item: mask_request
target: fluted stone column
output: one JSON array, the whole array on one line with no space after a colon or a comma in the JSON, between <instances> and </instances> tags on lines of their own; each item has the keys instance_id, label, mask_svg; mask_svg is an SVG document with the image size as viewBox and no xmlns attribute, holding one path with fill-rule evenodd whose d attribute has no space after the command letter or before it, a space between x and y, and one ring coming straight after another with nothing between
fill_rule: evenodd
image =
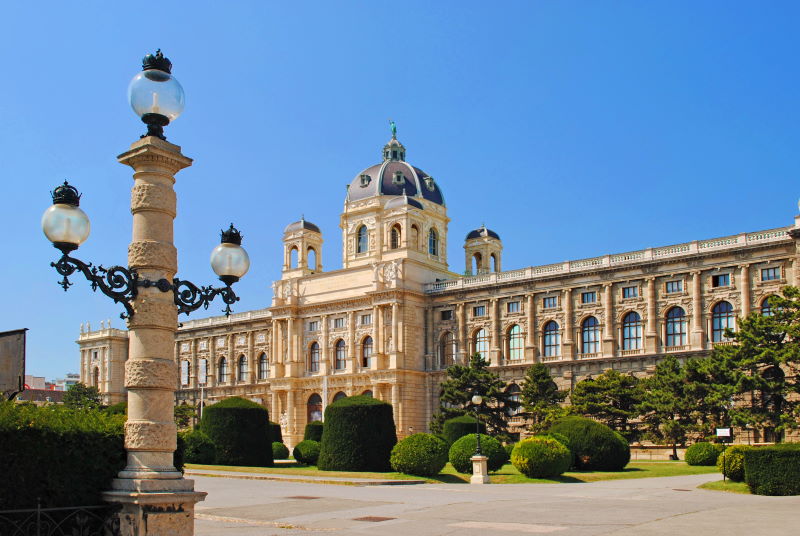
<instances>
[{"instance_id":1,"label":"fluted stone column","mask_svg":"<svg viewBox=\"0 0 800 536\"><path fill-rule=\"evenodd\" d=\"M174 394L178 378L178 369L174 359L174 336L177 329L177 310L172 292L162 292L155 288L140 287L133 303L134 315L128 320L129 338L129 355L126 364L125 384L128 391L128 417L125 427L126 466L112 483L112 491L103 493L106 500L122 504L120 533L125 536L192 535L194 526L194 503L204 499L206 493L193 491L193 481L186 479L173 467L173 454L176 448L176 426L173 419ZM173 244L173 221L176 214L175 173L191 165L192 160L182 155L179 147L157 138L148 136L134 143L118 160L134 169L131 209L133 216L133 234L128 255L129 268L137 271L141 279L172 281L177 269L177 251Z\"/></svg>"}]
</instances>

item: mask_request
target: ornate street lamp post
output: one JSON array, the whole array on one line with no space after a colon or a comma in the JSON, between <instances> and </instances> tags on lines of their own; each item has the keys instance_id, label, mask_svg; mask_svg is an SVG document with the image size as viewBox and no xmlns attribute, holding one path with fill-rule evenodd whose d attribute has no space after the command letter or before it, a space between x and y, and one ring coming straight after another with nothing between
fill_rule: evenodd
<instances>
[{"instance_id":1,"label":"ornate street lamp post","mask_svg":"<svg viewBox=\"0 0 800 536\"><path fill-rule=\"evenodd\" d=\"M475 456L482 456L480 438L480 426L479 413L481 405L483 401L482 395L474 394L471 400L475 408L476 430L476 447Z\"/></svg>"},{"instance_id":2,"label":"ornate street lamp post","mask_svg":"<svg viewBox=\"0 0 800 536\"><path fill-rule=\"evenodd\" d=\"M476 430L476 450L471 459L473 466L473 474L470 480L470 484L488 484L490 480L488 474L488 460L487 456L483 455L481 450L480 435L480 409L483 403L483 396L476 394L472 396L471 401L475 408Z\"/></svg>"},{"instance_id":3,"label":"ornate street lamp post","mask_svg":"<svg viewBox=\"0 0 800 536\"><path fill-rule=\"evenodd\" d=\"M205 493L194 491L192 480L185 479L173 465L173 454L176 448L176 426L173 419L174 394L178 381L178 368L174 361L174 338L179 313L187 313L208 305L218 295L226 305L225 314L231 313L230 305L238 300L231 286L249 270L249 258L241 245L242 235L232 226L222 233L221 244L212 252L211 266L226 287L201 287L177 278L177 252L173 242L173 221L176 215L175 173L192 164L192 160L182 155L180 147L166 141L162 128L181 115L184 105L183 89L171 73L172 64L159 52L144 58L142 71L133 78L128 89L131 106L148 127L147 133L118 158L119 163L132 166L134 182L131 198L133 233L128 252L128 266L96 267L70 256L90 235L89 219L79 207L80 193L66 182L53 191L53 205L43 214L42 225L45 234L62 253L62 257L52 264L63 278L59 283L66 291L72 284L68 278L78 270L90 281L93 291L97 289L124 306L129 332L129 355L125 367L125 383L128 393L128 417L125 427L126 466L112 483L112 490L104 493L105 500L122 504L120 533L127 536L193 535L193 504L205 498Z\"/></svg>"}]
</instances>

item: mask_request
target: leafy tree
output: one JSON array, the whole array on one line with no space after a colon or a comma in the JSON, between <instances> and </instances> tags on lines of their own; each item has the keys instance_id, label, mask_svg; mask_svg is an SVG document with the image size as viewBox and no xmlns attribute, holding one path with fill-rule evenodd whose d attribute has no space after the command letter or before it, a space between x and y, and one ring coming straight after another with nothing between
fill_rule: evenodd
<instances>
[{"instance_id":1,"label":"leafy tree","mask_svg":"<svg viewBox=\"0 0 800 536\"><path fill-rule=\"evenodd\" d=\"M532 421L530 430L535 433L541 433L548 429L558 419L566 415L566 410L559 405L565 400L568 392L559 390L550 374L547 366L541 363L536 363L527 369L521 392L521 400L527 417Z\"/></svg>"},{"instance_id":2,"label":"leafy tree","mask_svg":"<svg viewBox=\"0 0 800 536\"><path fill-rule=\"evenodd\" d=\"M583 416L595 418L625 436L629 441L635 439L637 432L636 427L630 424L630 420L635 419L638 415L637 407L642 399L642 390L638 378L630 375L624 375L613 369L609 369L595 379L587 378L576 385L571 395L572 412Z\"/></svg>"},{"instance_id":3,"label":"leafy tree","mask_svg":"<svg viewBox=\"0 0 800 536\"><path fill-rule=\"evenodd\" d=\"M474 415L475 407L471 401L472 395L479 394L484 398L479 412L480 420L484 422L492 435L503 435L507 433L506 419L509 411L519 407L519 402L513 401L505 391L506 385L495 372L488 369L489 362L476 352L467 366L457 364L449 366L446 370L448 377L442 384L439 397L440 405L439 409L433 416L430 426L433 432L440 434L445 420L467 414Z\"/></svg>"},{"instance_id":4,"label":"leafy tree","mask_svg":"<svg viewBox=\"0 0 800 536\"><path fill-rule=\"evenodd\" d=\"M174 419L176 424L179 429L184 429L189 428L196 415L196 407L192 405L181 404L174 407Z\"/></svg>"},{"instance_id":5,"label":"leafy tree","mask_svg":"<svg viewBox=\"0 0 800 536\"><path fill-rule=\"evenodd\" d=\"M63 402L66 407L73 409L97 409L100 405L100 393L96 386L88 386L79 382L70 386L63 396Z\"/></svg>"},{"instance_id":6,"label":"leafy tree","mask_svg":"<svg viewBox=\"0 0 800 536\"><path fill-rule=\"evenodd\" d=\"M671 443L673 450L673 459L678 459L677 444L684 443L697 420L694 401L690 395L686 371L674 356L669 355L657 365L654 375L641 381L643 389L643 398L637 409L641 417L648 437L657 441Z\"/></svg>"}]
</instances>

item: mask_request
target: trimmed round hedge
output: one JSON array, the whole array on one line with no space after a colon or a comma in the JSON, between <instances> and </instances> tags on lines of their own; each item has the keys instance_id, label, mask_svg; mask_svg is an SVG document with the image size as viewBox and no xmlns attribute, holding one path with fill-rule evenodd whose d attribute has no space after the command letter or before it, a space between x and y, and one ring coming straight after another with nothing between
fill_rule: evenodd
<instances>
[{"instance_id":1,"label":"trimmed round hedge","mask_svg":"<svg viewBox=\"0 0 800 536\"><path fill-rule=\"evenodd\" d=\"M442 432L442 438L450 445L465 435L476 433L476 419L468 415L464 415L444 421ZM482 422L479 427L481 434L486 434L486 427Z\"/></svg>"},{"instance_id":2,"label":"trimmed round hedge","mask_svg":"<svg viewBox=\"0 0 800 536\"><path fill-rule=\"evenodd\" d=\"M688 465L697 466L712 466L716 464L720 451L715 445L707 442L697 442L687 448L685 455L685 461Z\"/></svg>"},{"instance_id":3,"label":"trimmed round hedge","mask_svg":"<svg viewBox=\"0 0 800 536\"><path fill-rule=\"evenodd\" d=\"M304 440L312 440L317 442L321 441L323 432L324 426L322 421L313 421L308 423L305 427L304 432Z\"/></svg>"},{"instance_id":4,"label":"trimmed round hedge","mask_svg":"<svg viewBox=\"0 0 800 536\"><path fill-rule=\"evenodd\" d=\"M391 453L390 462L392 469L398 472L421 476L429 476L438 474L444 467L448 460L448 450L446 442L435 435L424 433L416 433L404 439L395 445Z\"/></svg>"},{"instance_id":5,"label":"trimmed round hedge","mask_svg":"<svg viewBox=\"0 0 800 536\"><path fill-rule=\"evenodd\" d=\"M199 430L193 430L187 432L179 433L179 437L182 436L185 444L185 462L199 464L214 464L216 459L216 450L213 443L206 434Z\"/></svg>"},{"instance_id":6,"label":"trimmed round hedge","mask_svg":"<svg viewBox=\"0 0 800 536\"><path fill-rule=\"evenodd\" d=\"M729 479L736 482L743 482L745 479L744 453L754 447L746 445L733 445L725 449L718 457L716 461L716 465L720 472L724 474Z\"/></svg>"},{"instance_id":7,"label":"trimmed round hedge","mask_svg":"<svg viewBox=\"0 0 800 536\"><path fill-rule=\"evenodd\" d=\"M549 433L562 435L566 437L569 443L568 447L572 454L572 465L578 469L608 471L620 471L630 462L630 448L627 441L619 434L607 426L594 420L578 416L570 416L559 420L550 428Z\"/></svg>"},{"instance_id":8,"label":"trimmed round hedge","mask_svg":"<svg viewBox=\"0 0 800 536\"><path fill-rule=\"evenodd\" d=\"M283 443L279 442L272 442L272 452L273 460L278 459L284 460L289 458L289 450Z\"/></svg>"},{"instance_id":9,"label":"trimmed round hedge","mask_svg":"<svg viewBox=\"0 0 800 536\"><path fill-rule=\"evenodd\" d=\"M213 443L216 449L216 464L242 466L273 466L270 426L267 409L256 403L239 397L231 397L205 408L201 424L202 430Z\"/></svg>"},{"instance_id":10,"label":"trimmed round hedge","mask_svg":"<svg viewBox=\"0 0 800 536\"><path fill-rule=\"evenodd\" d=\"M461 473L468 474L472 474L472 466L471 457L475 455L476 447L476 437L474 433L460 438L450 447L448 457L455 470ZM494 438L487 435L481 434L481 451L483 455L488 457L488 471L493 472L499 470L508 460L508 456L504 448L499 441Z\"/></svg>"},{"instance_id":11,"label":"trimmed round hedge","mask_svg":"<svg viewBox=\"0 0 800 536\"><path fill-rule=\"evenodd\" d=\"M560 475L569 469L572 459L572 455L569 449L560 442L553 438L544 436L535 436L517 443L511 454L511 462L521 473L530 478L552 478Z\"/></svg>"},{"instance_id":12,"label":"trimmed round hedge","mask_svg":"<svg viewBox=\"0 0 800 536\"><path fill-rule=\"evenodd\" d=\"M320 443L312 440L304 440L297 444L294 448L292 453L295 460L306 465L316 465L317 463L320 451Z\"/></svg>"},{"instance_id":13,"label":"trimmed round hedge","mask_svg":"<svg viewBox=\"0 0 800 536\"><path fill-rule=\"evenodd\" d=\"M395 426L391 404L363 395L358 395L340 399L325 407L324 424L319 457L317 465L320 470L349 471L387 471L391 470L390 457L392 449L397 442Z\"/></svg>"}]
</instances>

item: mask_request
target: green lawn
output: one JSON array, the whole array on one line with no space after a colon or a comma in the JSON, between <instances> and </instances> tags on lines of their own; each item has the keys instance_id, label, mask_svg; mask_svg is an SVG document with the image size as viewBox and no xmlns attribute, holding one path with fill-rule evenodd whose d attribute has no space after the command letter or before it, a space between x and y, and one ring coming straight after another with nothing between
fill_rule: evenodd
<instances>
[{"instance_id":1,"label":"green lawn","mask_svg":"<svg viewBox=\"0 0 800 536\"><path fill-rule=\"evenodd\" d=\"M605 480L675 476L714 473L718 470L712 466L690 466L680 461L636 461L631 463L621 472L578 471L566 473L557 479L530 479L519 473L513 465L507 464L497 472L490 474L490 482L500 484L535 483L566 483L589 482ZM207 465L186 464L186 468L200 471L205 470L226 470L224 471L323 477L368 478L389 480L413 480L422 479L432 483L438 482L447 483L469 483L469 475L460 474L448 463L440 474L434 477L425 478L394 472L381 473L371 472L351 472L321 471L312 466L285 466L264 468L260 467L238 467Z\"/></svg>"},{"instance_id":2,"label":"green lawn","mask_svg":"<svg viewBox=\"0 0 800 536\"><path fill-rule=\"evenodd\" d=\"M699 488L718 491L723 491L744 494L750 494L750 490L746 483L742 482L734 482L730 480L721 481L713 481L700 485Z\"/></svg>"}]
</instances>

